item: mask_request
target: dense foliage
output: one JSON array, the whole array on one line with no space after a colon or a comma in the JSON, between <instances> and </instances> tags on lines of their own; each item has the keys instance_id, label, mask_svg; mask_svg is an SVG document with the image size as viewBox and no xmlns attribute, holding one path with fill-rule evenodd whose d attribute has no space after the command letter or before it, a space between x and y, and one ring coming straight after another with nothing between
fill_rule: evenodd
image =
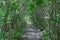
<instances>
[{"instance_id":1,"label":"dense foliage","mask_svg":"<svg viewBox=\"0 0 60 40\"><path fill-rule=\"evenodd\" d=\"M25 28L27 24L31 24L35 26L37 28L44 31L42 31L42 32L44 39L45 40L60 40L60 0L0 0L0 40L22 40L21 36L24 34L25 30L24 28Z\"/></svg>"}]
</instances>

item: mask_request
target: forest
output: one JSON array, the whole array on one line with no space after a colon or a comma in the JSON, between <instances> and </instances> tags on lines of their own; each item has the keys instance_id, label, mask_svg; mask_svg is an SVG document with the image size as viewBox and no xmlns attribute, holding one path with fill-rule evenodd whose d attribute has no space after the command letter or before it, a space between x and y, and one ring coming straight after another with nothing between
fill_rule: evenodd
<instances>
[{"instance_id":1,"label":"forest","mask_svg":"<svg viewBox=\"0 0 60 40\"><path fill-rule=\"evenodd\" d=\"M60 0L0 0L0 40L60 40Z\"/></svg>"}]
</instances>

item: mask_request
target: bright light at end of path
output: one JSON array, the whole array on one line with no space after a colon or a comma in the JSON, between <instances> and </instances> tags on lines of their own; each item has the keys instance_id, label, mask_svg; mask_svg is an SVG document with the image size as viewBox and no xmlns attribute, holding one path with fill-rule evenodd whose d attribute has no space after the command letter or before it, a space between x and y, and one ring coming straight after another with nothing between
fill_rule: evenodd
<instances>
[{"instance_id":1,"label":"bright light at end of path","mask_svg":"<svg viewBox=\"0 0 60 40\"><path fill-rule=\"evenodd\" d=\"M26 23L28 24L32 24L31 20L29 15L26 15L25 18Z\"/></svg>"}]
</instances>

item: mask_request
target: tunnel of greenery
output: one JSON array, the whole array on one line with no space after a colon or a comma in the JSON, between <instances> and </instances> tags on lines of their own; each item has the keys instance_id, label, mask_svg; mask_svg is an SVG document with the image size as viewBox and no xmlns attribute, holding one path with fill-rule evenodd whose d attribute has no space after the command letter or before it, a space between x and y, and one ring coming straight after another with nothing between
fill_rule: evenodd
<instances>
[{"instance_id":1,"label":"tunnel of greenery","mask_svg":"<svg viewBox=\"0 0 60 40\"><path fill-rule=\"evenodd\" d=\"M22 35L23 35L25 31L24 27L25 29L27 24L34 25L35 27L36 28L40 30L41 30L41 32L43 35L44 40L60 40L60 0L0 0L0 40L22 40Z\"/></svg>"}]
</instances>

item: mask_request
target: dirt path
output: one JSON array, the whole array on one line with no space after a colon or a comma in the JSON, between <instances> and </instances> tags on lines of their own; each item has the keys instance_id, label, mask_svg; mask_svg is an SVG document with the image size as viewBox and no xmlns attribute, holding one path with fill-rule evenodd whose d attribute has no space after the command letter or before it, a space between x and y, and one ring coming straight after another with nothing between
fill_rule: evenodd
<instances>
[{"instance_id":1,"label":"dirt path","mask_svg":"<svg viewBox=\"0 0 60 40\"><path fill-rule=\"evenodd\" d=\"M33 26L31 25L27 25L25 29L25 34L23 36L24 40L43 40L40 30L39 30Z\"/></svg>"}]
</instances>

